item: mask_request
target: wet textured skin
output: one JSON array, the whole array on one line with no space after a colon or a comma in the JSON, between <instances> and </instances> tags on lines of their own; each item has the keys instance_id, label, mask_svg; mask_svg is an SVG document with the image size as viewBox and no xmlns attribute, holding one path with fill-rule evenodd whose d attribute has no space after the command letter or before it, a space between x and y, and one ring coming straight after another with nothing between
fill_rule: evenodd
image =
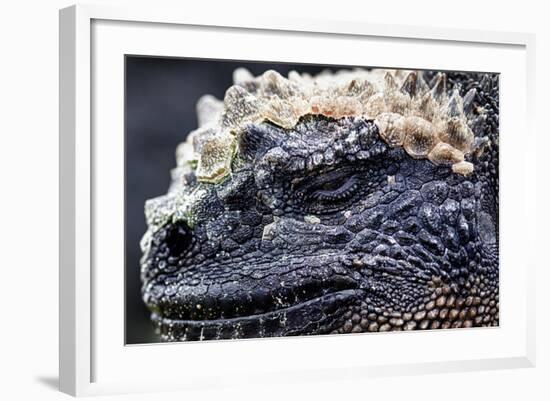
<instances>
[{"instance_id":1,"label":"wet textured skin","mask_svg":"<svg viewBox=\"0 0 550 401\"><path fill-rule=\"evenodd\" d=\"M391 148L379 138L377 125L359 116L333 120L317 116L307 116L292 130L285 130L269 123L249 125L239 140L239 154L233 162L232 175L219 185L195 183L207 192L193 212L192 222L169 223L155 233L142 267L143 297L165 341L264 337L294 335L399 330L449 328L498 325L498 78L480 75L449 74L449 82L463 94L474 86L477 90L474 113L483 112L488 117L472 128L477 137L488 136L490 140L485 148L468 156L476 167L473 174L466 176L453 173L448 166L437 166L426 160L414 160L400 148Z\"/></svg>"}]
</instances>

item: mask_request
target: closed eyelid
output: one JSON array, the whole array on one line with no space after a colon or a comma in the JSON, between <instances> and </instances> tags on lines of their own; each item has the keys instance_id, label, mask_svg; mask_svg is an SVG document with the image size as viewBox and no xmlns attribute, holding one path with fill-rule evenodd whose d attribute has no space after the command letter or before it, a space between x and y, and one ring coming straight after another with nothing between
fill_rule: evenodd
<instances>
[{"instance_id":1,"label":"closed eyelid","mask_svg":"<svg viewBox=\"0 0 550 401\"><path fill-rule=\"evenodd\" d=\"M293 183L292 189L298 191L319 187L321 185L340 180L351 177L352 173L351 168L347 167L339 168L324 172L317 173L309 178L308 176L294 180Z\"/></svg>"},{"instance_id":2,"label":"closed eyelid","mask_svg":"<svg viewBox=\"0 0 550 401\"><path fill-rule=\"evenodd\" d=\"M354 185L358 183L358 179L355 175L350 177L340 185L338 187L331 189L321 189L315 190L312 196L315 197L331 196L331 195L339 193L343 193L351 189Z\"/></svg>"}]
</instances>

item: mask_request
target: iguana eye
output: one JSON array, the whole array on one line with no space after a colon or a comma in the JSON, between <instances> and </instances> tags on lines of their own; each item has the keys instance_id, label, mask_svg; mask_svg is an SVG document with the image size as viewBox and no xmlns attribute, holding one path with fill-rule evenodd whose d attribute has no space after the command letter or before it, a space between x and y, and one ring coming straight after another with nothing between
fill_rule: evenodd
<instances>
[{"instance_id":1,"label":"iguana eye","mask_svg":"<svg viewBox=\"0 0 550 401\"><path fill-rule=\"evenodd\" d=\"M293 190L296 198L295 205L306 211L321 212L331 212L347 206L347 205L361 189L361 178L359 174L355 172L350 168L344 168L319 174L312 177L308 177L295 186Z\"/></svg>"},{"instance_id":2,"label":"iguana eye","mask_svg":"<svg viewBox=\"0 0 550 401\"><path fill-rule=\"evenodd\" d=\"M356 175L349 177L344 177L324 183L319 189L314 190L308 197L319 201L334 202L348 199L356 193L358 188L358 179Z\"/></svg>"}]
</instances>

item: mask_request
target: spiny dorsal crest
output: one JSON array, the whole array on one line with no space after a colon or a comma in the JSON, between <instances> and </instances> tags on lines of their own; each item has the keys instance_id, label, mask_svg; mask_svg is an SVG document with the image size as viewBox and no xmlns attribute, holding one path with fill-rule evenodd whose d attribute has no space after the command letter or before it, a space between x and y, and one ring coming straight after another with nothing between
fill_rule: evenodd
<instances>
[{"instance_id":1,"label":"spiny dorsal crest","mask_svg":"<svg viewBox=\"0 0 550 401\"><path fill-rule=\"evenodd\" d=\"M464 160L465 156L473 151L474 135L468 124L468 114L471 109L475 91L469 91L463 99L456 89L449 95L447 88L447 79L444 73L438 73L430 84L426 83L421 72L398 70L341 70L334 73L326 71L314 76L291 71L287 79L272 69L255 78L245 69L237 69L234 73L234 85L227 90L223 102L209 95L202 97L197 104L199 126L177 150L178 167L193 161L197 162L196 176L200 182L219 183L230 174L231 162L237 151L237 138L248 124L269 121L285 129L293 129L302 117L308 115L320 115L336 119L348 116L360 116L373 120L378 127L381 138L391 147L402 147L412 158L427 159L437 165L451 165L454 172L465 175L473 172L473 164Z\"/></svg>"}]
</instances>

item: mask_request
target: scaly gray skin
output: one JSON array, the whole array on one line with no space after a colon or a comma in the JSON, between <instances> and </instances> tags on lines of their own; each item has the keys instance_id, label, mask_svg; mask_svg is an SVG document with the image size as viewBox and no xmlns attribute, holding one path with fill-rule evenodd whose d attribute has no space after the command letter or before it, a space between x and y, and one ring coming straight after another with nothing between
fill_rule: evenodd
<instances>
[{"instance_id":1,"label":"scaly gray skin","mask_svg":"<svg viewBox=\"0 0 550 401\"><path fill-rule=\"evenodd\" d=\"M468 157L476 167L469 177L453 173L448 166L437 166L426 160L414 160L400 148L391 148L379 138L377 125L359 116L333 120L318 116L307 116L292 130L284 130L269 123L248 126L239 143L240 154L233 162L231 177L220 184L195 183L208 192L195 212L192 228L184 222L168 224L155 233L142 269L143 297L164 340L169 341L263 337L314 334L484 326L498 326L498 77L487 74L450 74L449 81L463 95L473 87L477 89L473 113L483 112L487 117L472 127L476 137L489 136L489 145Z\"/></svg>"}]
</instances>

